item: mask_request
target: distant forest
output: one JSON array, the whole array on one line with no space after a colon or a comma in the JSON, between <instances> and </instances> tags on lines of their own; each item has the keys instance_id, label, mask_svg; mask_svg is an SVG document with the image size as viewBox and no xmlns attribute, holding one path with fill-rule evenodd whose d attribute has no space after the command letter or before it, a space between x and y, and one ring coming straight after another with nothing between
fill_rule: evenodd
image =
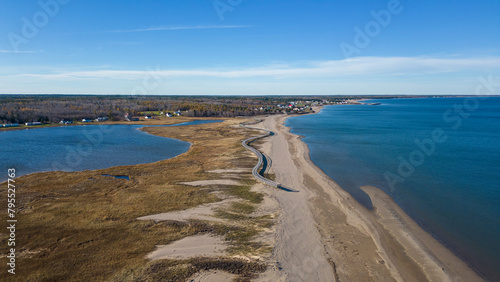
<instances>
[{"instance_id":1,"label":"distant forest","mask_svg":"<svg viewBox=\"0 0 500 282\"><path fill-rule=\"evenodd\" d=\"M300 99L296 97L248 97L236 96L232 97L220 96L128 96L81 95L0 95L0 123L18 123L33 122L56 123L62 120L80 121L84 119L95 119L99 117L106 117L110 120L115 121L124 120L126 112L135 117L146 111L155 111L172 112L180 110L184 116L195 117L223 117L246 116L275 113L283 111L275 105L293 100L323 101L324 97L309 97ZM344 97L336 99L347 99Z\"/></svg>"}]
</instances>

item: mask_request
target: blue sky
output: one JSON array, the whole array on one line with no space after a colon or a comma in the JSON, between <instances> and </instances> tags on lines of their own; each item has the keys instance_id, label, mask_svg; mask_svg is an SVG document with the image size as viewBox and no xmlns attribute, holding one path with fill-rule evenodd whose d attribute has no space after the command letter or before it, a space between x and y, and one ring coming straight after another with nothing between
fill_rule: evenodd
<instances>
[{"instance_id":1,"label":"blue sky","mask_svg":"<svg viewBox=\"0 0 500 282\"><path fill-rule=\"evenodd\" d=\"M134 1L66 0L14 1L0 0L0 93L91 94L270 95L406 94L500 94L500 0L471 1L391 0L386 1L310 0L230 0ZM478 92L481 78L492 83Z\"/></svg>"}]
</instances>

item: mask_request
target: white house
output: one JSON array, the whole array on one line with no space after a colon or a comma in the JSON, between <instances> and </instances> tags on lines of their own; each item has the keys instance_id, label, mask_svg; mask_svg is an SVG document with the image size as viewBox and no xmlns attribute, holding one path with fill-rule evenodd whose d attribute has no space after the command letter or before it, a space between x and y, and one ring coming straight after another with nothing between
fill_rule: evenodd
<instances>
[{"instance_id":1,"label":"white house","mask_svg":"<svg viewBox=\"0 0 500 282\"><path fill-rule=\"evenodd\" d=\"M95 119L96 122L101 122L106 121L109 119L106 117L97 117L99 118Z\"/></svg>"},{"instance_id":2,"label":"white house","mask_svg":"<svg viewBox=\"0 0 500 282\"><path fill-rule=\"evenodd\" d=\"M39 122L33 122L29 123L29 122L24 124L27 126L33 126L40 125L43 123Z\"/></svg>"}]
</instances>

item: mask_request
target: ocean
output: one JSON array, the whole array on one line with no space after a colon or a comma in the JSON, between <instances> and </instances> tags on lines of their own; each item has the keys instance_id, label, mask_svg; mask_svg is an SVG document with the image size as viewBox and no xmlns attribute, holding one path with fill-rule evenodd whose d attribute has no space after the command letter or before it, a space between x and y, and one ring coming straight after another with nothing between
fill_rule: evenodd
<instances>
[{"instance_id":1,"label":"ocean","mask_svg":"<svg viewBox=\"0 0 500 282\"><path fill-rule=\"evenodd\" d=\"M292 133L303 136L303 141L309 146L311 160L321 169L362 204L371 208L371 200L359 187L365 185L376 186L383 190L418 223L426 230L489 280L500 281L500 97L462 98L384 99L365 101L371 103L382 103L378 105L337 105L327 106L318 114L293 117L287 120L286 125L290 127Z\"/></svg>"}]
</instances>

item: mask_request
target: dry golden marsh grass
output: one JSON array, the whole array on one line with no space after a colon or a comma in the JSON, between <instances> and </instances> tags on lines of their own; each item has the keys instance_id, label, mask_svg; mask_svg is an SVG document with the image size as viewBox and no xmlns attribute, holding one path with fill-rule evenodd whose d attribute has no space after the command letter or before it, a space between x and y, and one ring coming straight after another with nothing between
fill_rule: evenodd
<instances>
[{"instance_id":1,"label":"dry golden marsh grass","mask_svg":"<svg viewBox=\"0 0 500 282\"><path fill-rule=\"evenodd\" d=\"M256 205L262 201L262 194L250 191L250 187L255 183L250 173L239 173L241 185L231 186L223 189L215 187L194 187L178 184L179 182L214 179L219 179L220 175L206 172L213 169L234 168L247 168L250 172L256 160L245 151L240 142L253 132L236 126L245 119L228 119L220 123L175 127L151 127L144 130L150 133L191 142L192 146L186 153L171 159L148 164L114 167L95 171L38 173L16 178L17 193L18 221L16 231L16 275L11 275L4 270L0 275L0 280L33 281L75 280L84 281L108 280L131 281L184 280L201 269L221 269L247 278L266 269L266 265L255 261L228 257L149 261L144 257L158 245L164 245L188 236L203 233L211 233L223 236L230 243L229 253L244 256L268 252L270 247L251 240L261 229L269 227L272 222L269 216L251 217ZM224 210L218 210L217 216L228 219L229 223L217 223L202 221L177 222L173 221L154 222L136 220L142 216L190 208L201 204L220 201L218 197L210 192L214 189L220 189L225 193L241 198L240 202L234 204ZM7 234L4 228L0 236L0 249L3 255L7 253ZM103 174L116 175L128 175L131 181L102 176ZM1 186L2 199L6 199L6 183ZM1 220L5 222L7 216L3 211Z\"/></svg>"}]
</instances>

